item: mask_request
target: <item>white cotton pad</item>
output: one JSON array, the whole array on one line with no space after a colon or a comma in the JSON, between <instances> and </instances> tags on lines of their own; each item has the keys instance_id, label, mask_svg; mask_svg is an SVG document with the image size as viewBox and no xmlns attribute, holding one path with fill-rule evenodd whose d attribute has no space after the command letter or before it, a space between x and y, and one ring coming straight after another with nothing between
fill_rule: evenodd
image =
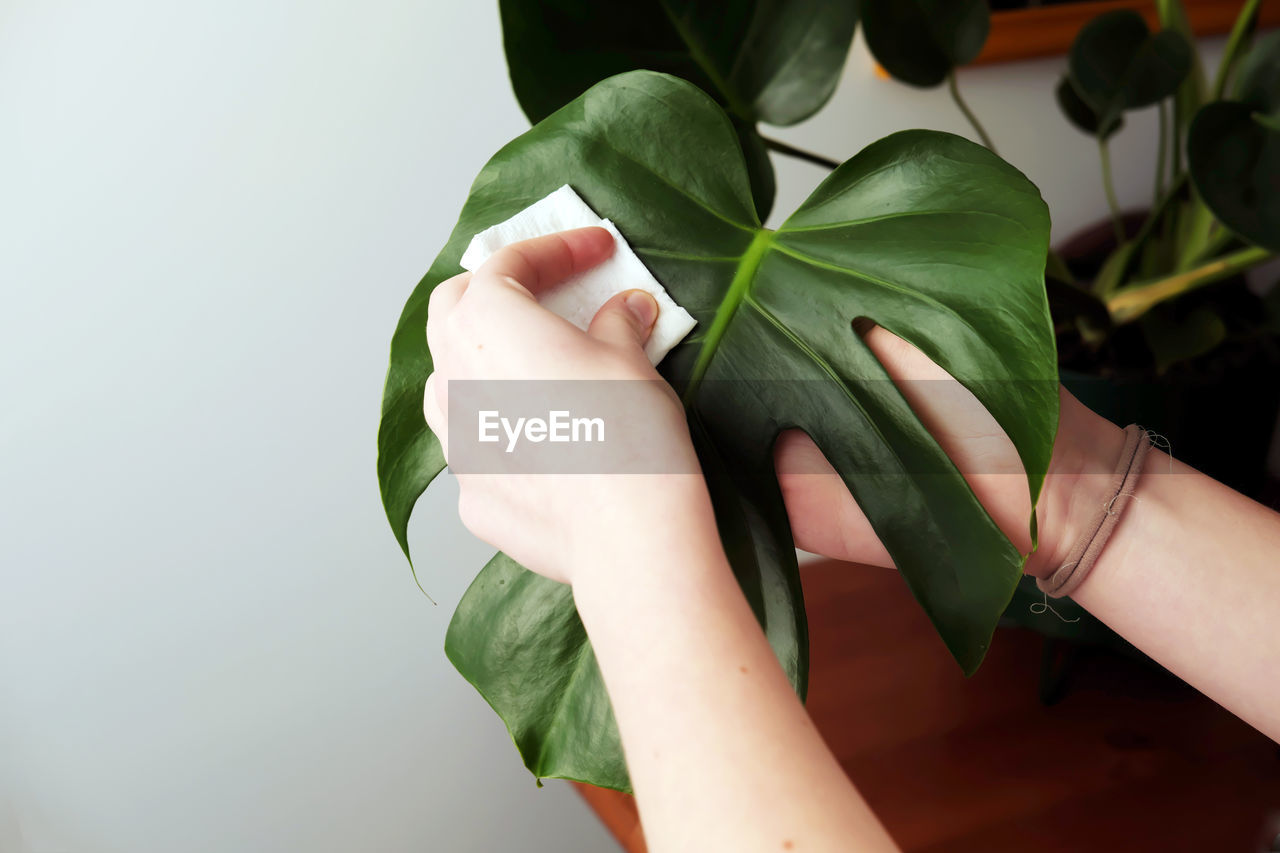
<instances>
[{"instance_id":1,"label":"white cotton pad","mask_svg":"<svg viewBox=\"0 0 1280 853\"><path fill-rule=\"evenodd\" d=\"M692 316L675 302L639 259L611 221L598 217L569 185L564 185L514 216L475 235L461 259L461 267L473 272L492 255L510 243L582 227L600 226L606 229L614 236L615 250L611 257L593 269L567 280L539 296L539 304L585 331L600 307L617 293L634 289L646 291L654 296L659 308L657 320L645 348L649 360L655 365L696 326Z\"/></svg>"}]
</instances>

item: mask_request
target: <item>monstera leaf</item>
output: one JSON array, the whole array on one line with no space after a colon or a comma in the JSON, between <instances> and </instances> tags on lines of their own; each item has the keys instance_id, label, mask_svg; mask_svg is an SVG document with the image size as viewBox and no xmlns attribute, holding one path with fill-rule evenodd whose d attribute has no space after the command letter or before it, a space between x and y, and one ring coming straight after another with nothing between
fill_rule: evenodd
<instances>
[{"instance_id":1,"label":"monstera leaf","mask_svg":"<svg viewBox=\"0 0 1280 853\"><path fill-rule=\"evenodd\" d=\"M588 2L584 0L500 0L507 60L516 96L527 117L536 124L601 80L624 71L646 69L674 74L692 82L716 99L732 117L744 150L759 215L766 218L774 196L774 173L755 124L792 125L814 114L832 95L849 49L857 22L857 4L848 0L642 0L622 3Z\"/></svg>"},{"instance_id":2,"label":"monstera leaf","mask_svg":"<svg viewBox=\"0 0 1280 853\"><path fill-rule=\"evenodd\" d=\"M1234 100L1209 103L1198 112L1188 134L1188 157L1190 173L1201 198L1219 220L1238 235L1271 251L1280 251L1280 32L1260 40L1241 63Z\"/></svg>"},{"instance_id":3,"label":"monstera leaf","mask_svg":"<svg viewBox=\"0 0 1280 853\"><path fill-rule=\"evenodd\" d=\"M772 448L782 429L803 428L822 448L865 512L911 589L966 672L976 669L1021 572L1023 557L1002 534L852 326L867 317L917 345L974 393L1010 436L1025 465L1031 497L1037 497L1049 462L1057 420L1056 358L1042 279L1049 224L1045 204L1027 178L984 148L951 134L911 130L876 142L837 169L776 232L760 226L733 123L707 95L685 81L647 71L608 78L497 152L477 178L449 241L409 300L393 339L379 442L379 474L388 517L403 547L412 504L444 463L422 418L421 397L431 363L424 336L428 293L459 270L458 260L472 234L509 217L567 181L601 215L611 218L654 274L699 323L659 368L681 395L710 489L727 555L781 663L802 696L808 679L805 621L790 530L773 467ZM605 693L568 589L529 574L500 555L482 571L458 607L446 641L449 657L504 718L528 766L539 776L575 778L625 790L627 782Z\"/></svg>"},{"instance_id":4,"label":"monstera leaf","mask_svg":"<svg viewBox=\"0 0 1280 853\"><path fill-rule=\"evenodd\" d=\"M1122 9L1098 16L1083 27L1073 43L1069 58L1069 74L1077 92L1097 115L1099 126L1107 127L1124 111L1152 105L1174 94L1193 68L1193 53L1185 37L1175 29L1165 29L1153 34L1140 14L1132 10Z\"/></svg>"},{"instance_id":5,"label":"monstera leaf","mask_svg":"<svg viewBox=\"0 0 1280 853\"><path fill-rule=\"evenodd\" d=\"M990 26L990 14L987 0L863 0L862 11L864 31L868 46L878 62L893 77L909 84L924 87L939 86L956 68L974 60L984 46Z\"/></svg>"}]
</instances>

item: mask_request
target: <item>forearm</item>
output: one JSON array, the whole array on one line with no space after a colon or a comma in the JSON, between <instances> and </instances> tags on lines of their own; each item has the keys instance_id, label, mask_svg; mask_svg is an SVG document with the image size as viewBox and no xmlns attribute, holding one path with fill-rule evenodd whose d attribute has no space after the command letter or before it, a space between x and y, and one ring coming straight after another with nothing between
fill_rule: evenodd
<instances>
[{"instance_id":1,"label":"forearm","mask_svg":"<svg viewBox=\"0 0 1280 853\"><path fill-rule=\"evenodd\" d=\"M1280 621L1274 617L1280 602L1280 515L1154 449L1148 456L1133 497L1122 496L1124 515L1084 583L1072 595L1075 600L1145 653L1273 739L1280 740ZM1084 449L1078 478L1052 487L1059 496L1069 488L1071 496L1058 498L1059 507L1067 506L1073 519L1087 518L1098 504L1108 501L1107 480L1119 451L1120 429L1091 413L1072 412L1071 417L1084 419L1075 438ZM1066 536L1057 553L1072 544Z\"/></svg>"},{"instance_id":2,"label":"forearm","mask_svg":"<svg viewBox=\"0 0 1280 853\"><path fill-rule=\"evenodd\" d=\"M597 572L575 583L575 600L590 635L616 715L650 850L890 850L893 845L817 733L786 678L731 573L716 536L708 502L693 511L670 514L668 529L651 531L639 542L629 544L610 572Z\"/></svg>"}]
</instances>

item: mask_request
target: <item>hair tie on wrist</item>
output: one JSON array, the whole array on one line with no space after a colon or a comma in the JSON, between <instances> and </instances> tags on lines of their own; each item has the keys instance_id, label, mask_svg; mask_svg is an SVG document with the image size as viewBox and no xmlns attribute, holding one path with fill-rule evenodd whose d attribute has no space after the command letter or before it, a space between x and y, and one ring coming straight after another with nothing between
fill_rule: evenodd
<instances>
[{"instance_id":1,"label":"hair tie on wrist","mask_svg":"<svg viewBox=\"0 0 1280 853\"><path fill-rule=\"evenodd\" d=\"M1113 476L1109 499L1102 504L1083 535L1069 553L1066 562L1048 577L1037 579L1037 587L1051 597L1060 598L1068 595L1079 587L1089 574L1117 525L1128 501L1120 501L1121 496L1133 497L1137 480L1141 473L1144 460L1151 447L1147 431L1132 423L1124 429L1125 443Z\"/></svg>"}]
</instances>

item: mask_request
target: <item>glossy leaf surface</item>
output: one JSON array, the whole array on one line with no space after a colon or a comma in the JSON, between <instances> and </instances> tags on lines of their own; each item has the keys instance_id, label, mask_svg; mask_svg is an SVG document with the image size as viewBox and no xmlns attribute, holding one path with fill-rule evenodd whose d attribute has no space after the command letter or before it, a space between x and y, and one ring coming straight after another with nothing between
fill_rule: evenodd
<instances>
[{"instance_id":1,"label":"glossy leaf surface","mask_svg":"<svg viewBox=\"0 0 1280 853\"><path fill-rule=\"evenodd\" d=\"M1069 73L1078 93L1097 112L1103 126L1124 111L1149 106L1173 95L1192 69L1194 57L1190 46L1182 34L1170 28L1152 34L1140 13L1125 9L1098 16L1084 26L1073 43L1069 58Z\"/></svg>"},{"instance_id":2,"label":"glossy leaf surface","mask_svg":"<svg viewBox=\"0 0 1280 853\"><path fill-rule=\"evenodd\" d=\"M517 99L530 121L537 123L603 79L622 72L644 69L673 74L694 83L712 96L732 116L739 131L759 215L766 218L773 199L773 170L755 127L758 122L782 126L794 124L812 115L830 99L840 76L857 24L857 4L848 0L642 0L622 3L587 2L583 0L500 0L507 63Z\"/></svg>"},{"instance_id":3,"label":"glossy leaf surface","mask_svg":"<svg viewBox=\"0 0 1280 853\"><path fill-rule=\"evenodd\" d=\"M1187 148L1190 173L1202 200L1222 223L1244 239L1274 251L1280 251L1280 32L1261 38L1240 65L1234 100L1209 103L1198 112L1189 131Z\"/></svg>"},{"instance_id":4,"label":"glossy leaf surface","mask_svg":"<svg viewBox=\"0 0 1280 853\"><path fill-rule=\"evenodd\" d=\"M931 87L941 84L953 70L974 60L981 51L989 32L990 14L986 0L863 0L863 27L868 46L878 62L894 78L916 86Z\"/></svg>"},{"instance_id":5,"label":"glossy leaf surface","mask_svg":"<svg viewBox=\"0 0 1280 853\"><path fill-rule=\"evenodd\" d=\"M1037 191L1024 176L984 148L957 136L929 131L901 132L872 145L837 169L777 232L760 227L732 123L710 98L689 83L661 74L634 72L604 81L502 149L479 174L450 240L410 299L394 338L378 460L388 515L402 543L412 502L444 463L420 413L423 383L431 368L423 334L427 294L459 269L458 260L472 234L509 217L567 181L601 215L612 219L656 277L699 324L659 367L684 400L730 562L782 665L802 696L807 675L805 621L790 530L773 469L772 448L782 429L807 430L840 473L964 671L974 671L1021 573L1022 556L1000 532L851 325L866 316L914 343L974 392L1011 437L1024 462L1033 499L1047 469L1057 422L1056 362L1043 284L1049 217ZM483 571L460 605L448 639L448 654L500 713L533 772L625 788L599 682L568 591L535 579L500 556Z\"/></svg>"}]
</instances>

